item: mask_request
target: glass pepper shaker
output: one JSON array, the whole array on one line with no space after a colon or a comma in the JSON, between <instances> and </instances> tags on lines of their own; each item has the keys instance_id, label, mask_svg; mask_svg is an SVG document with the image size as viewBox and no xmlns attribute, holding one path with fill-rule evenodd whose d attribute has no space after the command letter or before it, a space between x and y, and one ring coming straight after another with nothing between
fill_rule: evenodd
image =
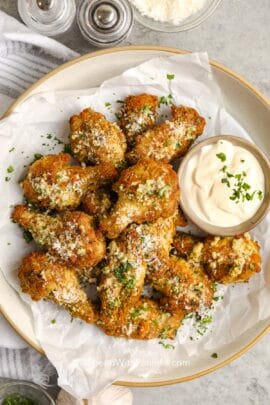
<instances>
[{"instance_id":1,"label":"glass pepper shaker","mask_svg":"<svg viewBox=\"0 0 270 405\"><path fill-rule=\"evenodd\" d=\"M69 29L76 16L76 7L75 0L18 0L18 11L24 23L30 28L42 34L49 36L55 36L63 33Z\"/></svg>"},{"instance_id":2,"label":"glass pepper shaker","mask_svg":"<svg viewBox=\"0 0 270 405\"><path fill-rule=\"evenodd\" d=\"M133 10L129 3L125 0L82 0L79 5L77 11L77 23L84 38L93 46L102 48L116 45L126 39L130 33L133 25Z\"/></svg>"}]
</instances>

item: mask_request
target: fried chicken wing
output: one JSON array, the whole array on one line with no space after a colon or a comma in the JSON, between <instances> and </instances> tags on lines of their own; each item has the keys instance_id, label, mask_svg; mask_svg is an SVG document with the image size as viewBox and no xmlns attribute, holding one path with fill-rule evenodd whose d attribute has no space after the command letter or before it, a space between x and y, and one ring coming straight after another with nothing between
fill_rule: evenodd
<instances>
[{"instance_id":1,"label":"fried chicken wing","mask_svg":"<svg viewBox=\"0 0 270 405\"><path fill-rule=\"evenodd\" d=\"M159 217L166 218L174 214L177 208L179 200L179 188L177 175L170 165L149 159L145 159L140 161L135 165L123 171L122 172L118 181L113 186L114 191L118 192L118 200L109 215L104 218L100 224L101 228L107 235L111 239L116 238L130 223L134 222L140 224L144 222L152 222L158 219Z\"/></svg>"},{"instance_id":2,"label":"fried chicken wing","mask_svg":"<svg viewBox=\"0 0 270 405\"><path fill-rule=\"evenodd\" d=\"M175 310L180 309L186 312L193 312L203 305L208 307L211 305L213 298L213 293L212 284L204 272L202 267L184 259L172 256L170 259L170 268L157 277L152 272L151 277L151 283L156 290L164 294L165 298L161 301L171 310Z\"/></svg>"},{"instance_id":3,"label":"fried chicken wing","mask_svg":"<svg viewBox=\"0 0 270 405\"><path fill-rule=\"evenodd\" d=\"M183 156L197 137L202 134L205 124L204 118L200 116L196 110L192 108L183 106L172 106L172 121L166 121L148 130L144 133L138 136L136 140L135 146L126 156L131 163L135 163L140 159L150 158L167 163Z\"/></svg>"},{"instance_id":4,"label":"fried chicken wing","mask_svg":"<svg viewBox=\"0 0 270 405\"><path fill-rule=\"evenodd\" d=\"M42 246L46 247L49 252L68 264L80 269L88 269L96 265L105 255L106 251L106 247L104 238L100 231L96 230L93 223L93 217L79 211L67 212L62 216L55 217L39 213L23 205L15 206L12 216L12 219L31 233L35 241Z\"/></svg>"},{"instance_id":5,"label":"fried chicken wing","mask_svg":"<svg viewBox=\"0 0 270 405\"><path fill-rule=\"evenodd\" d=\"M250 234L246 234L229 237L209 236L204 238L200 238L178 232L174 238L173 245L178 256L184 257L196 264L202 265L212 281L228 284L229 283L248 281L250 277L261 270L261 264L260 247L258 243L250 238Z\"/></svg>"},{"instance_id":6,"label":"fried chicken wing","mask_svg":"<svg viewBox=\"0 0 270 405\"><path fill-rule=\"evenodd\" d=\"M20 267L18 275L23 293L29 294L32 299L36 301L44 299L55 303L64 308L70 313L72 317L76 317L81 319L88 323L93 323L95 320L95 312L93 306L80 286L74 268L68 267L66 265L56 261L53 257L47 254L39 252L33 252L24 258Z\"/></svg>"},{"instance_id":7,"label":"fried chicken wing","mask_svg":"<svg viewBox=\"0 0 270 405\"><path fill-rule=\"evenodd\" d=\"M144 94L134 95L129 96L125 99L120 115L120 119L119 124L123 131L126 136L128 146L130 147L134 146L135 141L138 135L144 132L155 125L157 117L158 97L153 95L142 93Z\"/></svg>"},{"instance_id":8,"label":"fried chicken wing","mask_svg":"<svg viewBox=\"0 0 270 405\"><path fill-rule=\"evenodd\" d=\"M207 237L204 242L204 247L202 251L202 262L210 278L215 281L227 284L231 283L248 281L254 274L261 271L261 262L260 247L258 243L250 238L249 234L245 234L232 237Z\"/></svg>"},{"instance_id":9,"label":"fried chicken wing","mask_svg":"<svg viewBox=\"0 0 270 405\"><path fill-rule=\"evenodd\" d=\"M117 319L114 324L107 325L104 321L98 321L98 324L104 329L105 333L111 336L138 339L152 339L156 338L167 339L171 339L175 338L178 328L179 328L184 317L184 313L180 310L173 312L166 309L161 306L156 302L142 297L134 306L130 307L123 317Z\"/></svg>"},{"instance_id":10,"label":"fried chicken wing","mask_svg":"<svg viewBox=\"0 0 270 405\"><path fill-rule=\"evenodd\" d=\"M87 108L78 115L75 115L70 118L70 133L71 149L76 159L81 162L87 162L93 164L109 163L119 168L123 163L125 159L124 157L126 149L126 140L124 135L116 123L112 123L106 120L104 115L89 108Z\"/></svg>"},{"instance_id":11,"label":"fried chicken wing","mask_svg":"<svg viewBox=\"0 0 270 405\"><path fill-rule=\"evenodd\" d=\"M150 223L144 223L139 225L134 223L128 226L121 236L127 240L133 247L133 249L143 256L147 266L147 270L146 277L147 277L154 273L156 278L161 273L162 273L169 267L170 261L170 254L171 246L176 230L176 225L178 221L178 211L175 214L167 218L160 218L154 222Z\"/></svg>"},{"instance_id":12,"label":"fried chicken wing","mask_svg":"<svg viewBox=\"0 0 270 405\"><path fill-rule=\"evenodd\" d=\"M61 154L57 155L48 155L43 157L32 164L25 179L22 184L23 191L28 201L37 206L61 211L68 209L75 209L80 203L82 198L89 189L94 190L99 187L107 181L113 180L117 174L115 168L109 164L104 164L93 167L84 168L80 166L71 166L69 163L71 158L69 154Z\"/></svg>"},{"instance_id":13,"label":"fried chicken wing","mask_svg":"<svg viewBox=\"0 0 270 405\"><path fill-rule=\"evenodd\" d=\"M97 216L95 217L101 218L108 212L112 204L111 200L110 193L105 189L100 188L100 189L95 190L87 192L87 193L82 200L82 203L83 209L87 214Z\"/></svg>"},{"instance_id":14,"label":"fried chicken wing","mask_svg":"<svg viewBox=\"0 0 270 405\"><path fill-rule=\"evenodd\" d=\"M106 266L102 268L101 275L98 287L101 303L101 317L108 327L114 323L125 314L129 307L139 300L144 281L146 269L146 264L141 254L137 251L136 246L131 239L127 239L122 234L120 237L109 244L107 258Z\"/></svg>"}]
</instances>

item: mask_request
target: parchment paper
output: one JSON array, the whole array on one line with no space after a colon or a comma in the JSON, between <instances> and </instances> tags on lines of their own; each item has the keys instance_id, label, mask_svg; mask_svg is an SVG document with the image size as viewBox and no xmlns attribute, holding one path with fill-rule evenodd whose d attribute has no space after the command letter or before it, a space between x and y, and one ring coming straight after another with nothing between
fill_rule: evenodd
<instances>
[{"instance_id":1,"label":"parchment paper","mask_svg":"<svg viewBox=\"0 0 270 405\"><path fill-rule=\"evenodd\" d=\"M68 143L68 120L70 116L89 106L105 114L108 119L115 120L115 112L122 106L116 102L131 94L147 92L162 96L172 95L175 103L188 105L196 108L207 120L207 126L204 134L199 140L209 136L225 133L248 137L247 133L224 109L219 88L212 75L207 55L203 53L159 58L154 59L127 71L120 76L107 81L98 89L44 93L30 97L9 117L0 123L0 154L1 158L0 181L1 192L0 207L0 265L8 282L20 293L23 300L31 307L36 336L51 362L56 366L59 376L59 385L77 397L87 398L115 380L128 376L144 377L157 376L177 366L174 360L187 361L203 355L209 356L219 348L231 342L259 321L264 319L270 315L270 283L265 270L269 252L270 222L269 215L252 234L261 242L264 266L261 273L253 277L249 283L226 288L220 286L217 295L225 297L216 302L213 311L206 316L213 316L213 322L208 324L202 336L197 332L198 326L193 327L194 319L186 319L173 344L174 348L166 349L157 340L147 341L139 341L108 337L95 326L85 324L79 320L72 321L67 312L48 302L32 302L26 295L21 294L17 278L17 269L23 256L35 248L34 244L26 244L19 227L10 221L11 205L22 202L22 193L17 182L24 177L27 166L33 159L35 153L57 153L63 149L62 141ZM168 114L169 108L162 105L161 114ZM11 165L15 169L13 173L8 173L7 168ZM175 74L174 80L168 80L167 74ZM105 103L112 104L106 107Z\"/></svg>"}]
</instances>

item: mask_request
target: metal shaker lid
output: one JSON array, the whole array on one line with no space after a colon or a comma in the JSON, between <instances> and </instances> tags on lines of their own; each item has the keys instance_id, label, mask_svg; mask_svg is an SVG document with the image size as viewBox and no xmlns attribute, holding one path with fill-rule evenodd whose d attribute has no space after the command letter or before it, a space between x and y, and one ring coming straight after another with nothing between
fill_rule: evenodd
<instances>
[{"instance_id":1,"label":"metal shaker lid","mask_svg":"<svg viewBox=\"0 0 270 405\"><path fill-rule=\"evenodd\" d=\"M133 12L129 3L125 0L82 0L77 11L77 20L81 33L88 42L97 47L107 47L115 45L121 42L128 37L133 25Z\"/></svg>"}]
</instances>

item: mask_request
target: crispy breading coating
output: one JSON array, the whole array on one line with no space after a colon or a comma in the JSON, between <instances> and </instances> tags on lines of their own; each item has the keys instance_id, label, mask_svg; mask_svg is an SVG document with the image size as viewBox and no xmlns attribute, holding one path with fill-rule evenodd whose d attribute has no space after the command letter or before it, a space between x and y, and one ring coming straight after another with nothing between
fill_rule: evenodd
<instances>
[{"instance_id":1,"label":"crispy breading coating","mask_svg":"<svg viewBox=\"0 0 270 405\"><path fill-rule=\"evenodd\" d=\"M130 152L126 154L127 159L132 163L136 162L140 159L150 158L167 163L183 156L197 137L202 134L205 124L204 118L200 116L196 110L190 107L172 105L172 121L168 120L148 130L136 138L135 147Z\"/></svg>"},{"instance_id":2,"label":"crispy breading coating","mask_svg":"<svg viewBox=\"0 0 270 405\"><path fill-rule=\"evenodd\" d=\"M204 272L202 267L184 259L173 256L170 259L170 268L157 276L157 278L152 272L151 277L151 284L156 290L164 294L164 298L162 301L165 307L167 307L171 310L175 310L180 309L187 313L198 310L202 306L209 307L213 300L213 291L212 284Z\"/></svg>"},{"instance_id":3,"label":"crispy breading coating","mask_svg":"<svg viewBox=\"0 0 270 405\"><path fill-rule=\"evenodd\" d=\"M71 149L74 156L78 161L93 164L109 163L117 167L121 167L125 159L124 155L127 147L125 137L121 130L116 123L114 123L107 121L104 115L89 108L87 108L78 115L73 115L70 119L70 133Z\"/></svg>"},{"instance_id":4,"label":"crispy breading coating","mask_svg":"<svg viewBox=\"0 0 270 405\"><path fill-rule=\"evenodd\" d=\"M209 276L212 280L226 284L231 283L248 281L253 275L261 271L261 262L260 247L257 241L251 239L248 233L232 237L207 237L204 242L204 247L202 251L202 262Z\"/></svg>"},{"instance_id":5,"label":"crispy breading coating","mask_svg":"<svg viewBox=\"0 0 270 405\"><path fill-rule=\"evenodd\" d=\"M143 257L146 263L147 267L146 277L150 276L153 272L156 278L170 266L170 254L173 238L176 232L176 227L178 219L178 211L175 214L167 218L160 218L151 223L147 222L139 225L134 223L134 224L129 225L121 235L121 237L126 239L137 253Z\"/></svg>"},{"instance_id":6,"label":"crispy breading coating","mask_svg":"<svg viewBox=\"0 0 270 405\"><path fill-rule=\"evenodd\" d=\"M106 182L114 179L117 175L115 168L109 164L104 164L93 167L70 166L71 155L67 154L60 154L58 155L48 155L43 157L32 164L29 169L26 177L22 184L22 186L26 199L34 205L44 208L53 209L58 211L62 211L68 209L75 209L80 203L82 198L88 190L95 190Z\"/></svg>"},{"instance_id":7,"label":"crispy breading coating","mask_svg":"<svg viewBox=\"0 0 270 405\"><path fill-rule=\"evenodd\" d=\"M190 235L181 233L177 233L172 242L178 256L184 257L193 262L202 265L212 281L218 282L226 284L231 283L248 281L254 274L261 271L261 262L260 247L257 241L251 239L249 234L236 235L231 237L209 236L204 238L200 238Z\"/></svg>"},{"instance_id":8,"label":"crispy breading coating","mask_svg":"<svg viewBox=\"0 0 270 405\"><path fill-rule=\"evenodd\" d=\"M77 270L88 269L96 265L105 256L106 248L105 240L101 232L95 228L92 217L80 211L67 212L62 216L51 216L39 213L23 205L15 206L12 216L12 219L31 233L34 239L38 244L47 248L49 252L68 264L74 266Z\"/></svg>"},{"instance_id":9,"label":"crispy breading coating","mask_svg":"<svg viewBox=\"0 0 270 405\"><path fill-rule=\"evenodd\" d=\"M117 239L109 243L106 265L101 270L101 276L98 285L98 290L101 302L101 319L106 321L107 326L115 323L119 317L124 316L129 307L138 301L141 294L145 276L146 268L146 264L142 255L138 252L132 239L128 239L123 234Z\"/></svg>"},{"instance_id":10,"label":"crispy breading coating","mask_svg":"<svg viewBox=\"0 0 270 405\"><path fill-rule=\"evenodd\" d=\"M181 310L173 311L166 309L161 306L156 302L150 299L142 298L133 306L128 309L124 316L120 317L112 324L107 324L102 320L97 322L99 326L101 326L107 335L118 337L122 337L136 339L152 339L156 338L167 339L174 339L185 315Z\"/></svg>"},{"instance_id":11,"label":"crispy breading coating","mask_svg":"<svg viewBox=\"0 0 270 405\"><path fill-rule=\"evenodd\" d=\"M166 218L174 214L178 206L179 200L179 188L177 174L169 164L158 162L151 159L146 159L140 161L135 165L125 170L123 170L118 180L113 186L113 190L118 193L118 200L112 209L109 215L103 219L100 224L101 228L110 239L116 238L130 223L134 222L139 224L145 222L152 222L160 218Z\"/></svg>"},{"instance_id":12,"label":"crispy breading coating","mask_svg":"<svg viewBox=\"0 0 270 405\"><path fill-rule=\"evenodd\" d=\"M36 301L44 299L53 302L66 309L72 317L80 318L89 324L95 322L95 312L93 306L80 286L77 277L75 269L67 266L49 255L41 252L33 252L24 258L20 267L18 275L23 293L29 294L32 299Z\"/></svg>"},{"instance_id":13,"label":"crispy breading coating","mask_svg":"<svg viewBox=\"0 0 270 405\"><path fill-rule=\"evenodd\" d=\"M155 125L157 117L158 97L150 94L143 93L138 95L131 95L126 98L122 107L120 114L119 126L121 127L123 131L126 136L128 146L130 147L134 146L137 136L142 133L151 128Z\"/></svg>"},{"instance_id":14,"label":"crispy breading coating","mask_svg":"<svg viewBox=\"0 0 270 405\"><path fill-rule=\"evenodd\" d=\"M102 218L109 210L112 204L111 199L110 192L105 189L101 188L99 189L87 192L83 199L82 200L82 205L83 209L87 214L96 216L98 218Z\"/></svg>"},{"instance_id":15,"label":"crispy breading coating","mask_svg":"<svg viewBox=\"0 0 270 405\"><path fill-rule=\"evenodd\" d=\"M176 252L177 256L183 257L184 258L188 258L192 251L195 245L199 242L201 242L202 238L200 238L191 234L183 233L181 232L177 232L173 240L173 246Z\"/></svg>"}]
</instances>

